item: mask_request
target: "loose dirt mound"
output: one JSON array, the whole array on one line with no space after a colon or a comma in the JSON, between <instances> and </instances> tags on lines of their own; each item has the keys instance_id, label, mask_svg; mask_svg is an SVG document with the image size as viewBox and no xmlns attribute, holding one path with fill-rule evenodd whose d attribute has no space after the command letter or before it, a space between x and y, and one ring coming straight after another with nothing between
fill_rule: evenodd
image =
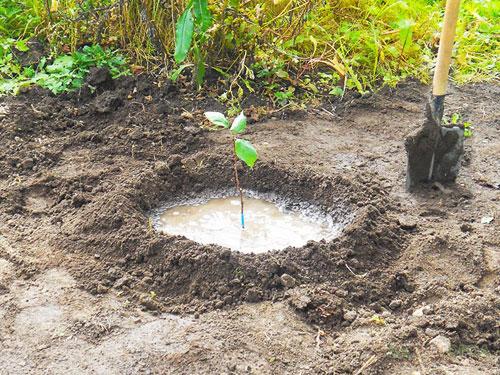
<instances>
[{"instance_id":1,"label":"loose dirt mound","mask_svg":"<svg viewBox=\"0 0 500 375\"><path fill-rule=\"evenodd\" d=\"M472 150L468 144L466 162L458 186L426 188L410 196L403 191L404 152L402 139L420 124L415 119L423 107L423 88L410 82L398 91L387 91L375 96L352 99L341 105L328 105L323 117L293 113L293 120L281 121L276 118L250 125L250 136L263 156L252 172L241 168L243 187L265 193L270 191L292 202L307 202L347 223L342 235L331 242L310 242L306 246L256 255L242 254L217 246L204 246L182 237L157 233L151 225L150 213L163 203L233 188L227 138L201 127L203 109L220 109L219 104L206 99L179 95L175 86L158 87L145 79L124 79L115 83L105 79L94 94L89 89L56 98L38 88L0 103L0 135L5 145L0 151L0 232L27 254L44 254L33 265L20 255L0 254L18 267L18 273L27 277L57 265L69 270L80 286L96 295L115 291L156 312L200 313L250 302L286 300L301 317L338 337L328 355L341 357L332 370L351 372L367 363L370 371L398 371L397 356L417 358L437 335L450 340L455 351L474 350L498 351L500 345L498 329L498 240L495 235L498 185L498 175L485 158L499 150L496 117L483 117ZM490 103L498 88L486 89L483 105ZM384 328L383 339L368 340L365 336ZM393 355L378 356L388 351L385 341L391 341ZM481 224L482 216L495 217L491 224ZM373 350L376 360L361 354ZM255 120L260 111L249 109ZM484 89L470 87L469 94Z\"/></svg>"}]
</instances>

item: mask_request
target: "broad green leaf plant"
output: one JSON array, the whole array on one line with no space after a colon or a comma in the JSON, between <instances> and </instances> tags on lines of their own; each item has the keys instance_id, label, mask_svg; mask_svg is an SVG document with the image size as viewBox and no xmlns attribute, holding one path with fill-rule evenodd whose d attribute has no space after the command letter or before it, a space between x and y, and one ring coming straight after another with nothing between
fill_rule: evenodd
<instances>
[{"instance_id":1,"label":"broad green leaf plant","mask_svg":"<svg viewBox=\"0 0 500 375\"><path fill-rule=\"evenodd\" d=\"M193 53L195 67L193 78L197 86L201 88L205 75L205 63L206 53L201 48L207 39L206 33L212 24L212 15L208 7L208 0L191 0L182 14L179 18L176 24L175 35L175 44L174 59L177 64L182 64L186 59L191 49ZM180 66L177 70L173 72L171 79L175 80L183 69L189 65L184 64Z\"/></svg>"},{"instance_id":2,"label":"broad green leaf plant","mask_svg":"<svg viewBox=\"0 0 500 375\"><path fill-rule=\"evenodd\" d=\"M237 167L237 163L238 159L244 162L249 168L253 168L254 165L258 158L258 153L254 146L247 140L237 137L246 130L247 124L247 119L243 112L242 112L235 118L231 124L224 114L217 112L205 112L205 117L218 128L228 129L231 133L232 137L232 141L234 145L233 150L233 165L235 184L240 196L241 214L241 227L245 229L244 210L243 191L240 185Z\"/></svg>"}]
</instances>

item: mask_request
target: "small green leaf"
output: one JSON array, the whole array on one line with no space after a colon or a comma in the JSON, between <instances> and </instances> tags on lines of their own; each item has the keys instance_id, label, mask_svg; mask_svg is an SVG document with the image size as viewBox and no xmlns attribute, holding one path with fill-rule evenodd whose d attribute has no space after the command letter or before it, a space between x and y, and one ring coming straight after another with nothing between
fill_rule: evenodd
<instances>
[{"instance_id":1,"label":"small green leaf","mask_svg":"<svg viewBox=\"0 0 500 375\"><path fill-rule=\"evenodd\" d=\"M256 150L250 142L246 140L242 139L235 139L235 152L238 158L241 160L251 168L253 167L258 158L258 155Z\"/></svg>"},{"instance_id":2,"label":"small green leaf","mask_svg":"<svg viewBox=\"0 0 500 375\"><path fill-rule=\"evenodd\" d=\"M188 67L192 66L194 64L187 63L189 64L185 64L181 65L177 68L170 72L169 78L174 82L175 82L183 71L185 69Z\"/></svg>"},{"instance_id":3,"label":"small green leaf","mask_svg":"<svg viewBox=\"0 0 500 375\"><path fill-rule=\"evenodd\" d=\"M464 137L467 138L472 137L473 133L472 131L471 124L470 122L464 122L463 126L464 128Z\"/></svg>"},{"instance_id":4,"label":"small green leaf","mask_svg":"<svg viewBox=\"0 0 500 375\"><path fill-rule=\"evenodd\" d=\"M25 40L17 40L15 44L16 49L21 52L25 52L29 50L29 47L27 45Z\"/></svg>"},{"instance_id":5,"label":"small green leaf","mask_svg":"<svg viewBox=\"0 0 500 375\"><path fill-rule=\"evenodd\" d=\"M460 121L461 117L462 116L458 113L453 113L451 117L451 124L456 125Z\"/></svg>"},{"instance_id":6,"label":"small green leaf","mask_svg":"<svg viewBox=\"0 0 500 375\"><path fill-rule=\"evenodd\" d=\"M246 128L247 123L247 119L243 112L241 112L234 120L230 129L234 134L239 134L243 132Z\"/></svg>"},{"instance_id":7,"label":"small green leaf","mask_svg":"<svg viewBox=\"0 0 500 375\"><path fill-rule=\"evenodd\" d=\"M338 86L336 86L331 90L330 90L329 94L335 96L342 96L343 94L344 93L342 88Z\"/></svg>"},{"instance_id":8,"label":"small green leaf","mask_svg":"<svg viewBox=\"0 0 500 375\"><path fill-rule=\"evenodd\" d=\"M204 114L207 119L212 123L217 126L223 127L228 129L230 125L228 119L222 113L218 112L205 112Z\"/></svg>"},{"instance_id":9,"label":"small green leaf","mask_svg":"<svg viewBox=\"0 0 500 375\"><path fill-rule=\"evenodd\" d=\"M283 79L288 79L289 77L289 76L288 72L285 71L281 69L280 69L275 72L275 74L276 76Z\"/></svg>"},{"instance_id":10,"label":"small green leaf","mask_svg":"<svg viewBox=\"0 0 500 375\"><path fill-rule=\"evenodd\" d=\"M189 8L184 11L184 12L177 21L176 30L175 47L174 58L177 64L182 63L186 58L190 48L192 40L194 27L194 22L190 6Z\"/></svg>"}]
</instances>

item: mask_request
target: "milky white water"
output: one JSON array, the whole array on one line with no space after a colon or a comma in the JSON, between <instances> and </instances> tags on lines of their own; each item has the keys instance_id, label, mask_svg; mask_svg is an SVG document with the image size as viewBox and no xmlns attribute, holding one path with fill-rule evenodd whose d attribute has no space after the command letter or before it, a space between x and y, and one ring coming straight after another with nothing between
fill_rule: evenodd
<instances>
[{"instance_id":1,"label":"milky white water","mask_svg":"<svg viewBox=\"0 0 500 375\"><path fill-rule=\"evenodd\" d=\"M241 229L240 216L240 202L239 197L214 198L204 203L195 205L180 205L166 209L160 216L156 228L171 235L182 235L194 241L204 244L217 244L243 252L261 253L270 250L276 250L291 246L297 247L305 245L309 240L331 239L337 236L339 232L338 228L328 224L326 219L321 220L306 216L297 212L285 211L279 208L275 203L255 198L245 197L244 201L245 215L245 229Z\"/></svg>"}]
</instances>

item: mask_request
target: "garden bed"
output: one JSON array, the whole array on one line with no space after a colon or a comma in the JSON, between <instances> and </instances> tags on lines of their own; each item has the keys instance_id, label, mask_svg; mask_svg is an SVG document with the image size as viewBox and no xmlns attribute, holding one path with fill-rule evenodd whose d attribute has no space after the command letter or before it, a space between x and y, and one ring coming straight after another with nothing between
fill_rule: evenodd
<instances>
[{"instance_id":1,"label":"garden bed","mask_svg":"<svg viewBox=\"0 0 500 375\"><path fill-rule=\"evenodd\" d=\"M74 93L55 96L35 87L16 98L4 98L0 103L0 136L4 143L0 153L0 234L17 250L15 254L0 247L0 256L16 265L18 276L29 280L54 267L66 269L82 288L98 296L116 294L154 313L213 314L217 310L230 311L248 303L288 304L302 319L346 344L326 353L318 371L329 371L328 356L334 369L355 370L370 358L363 355L371 350L379 361L369 366L372 373L390 373L395 369L419 367L417 355L423 350L433 351L429 341L437 334L451 337L454 348L473 346L486 351L486 357L472 356L471 362L491 370L495 365L493 355L500 347L496 320L498 308L498 240L495 236L499 176L490 162L498 150L498 121L492 112L499 89L495 86L468 86L450 98L452 110L473 102L466 115L478 128L469 145L458 185L426 187L411 196L404 191L404 137L421 124L426 89L413 82L366 97L350 98L307 112L266 112L250 99L245 104L251 121L249 137L262 154L254 169L240 171L243 188L277 195L289 200L313 205L346 223L339 238L261 254L242 254L217 245L202 245L188 239L156 232L149 214L165 202L233 188L230 152L226 137L208 129L203 122L203 110L222 110L220 104L195 94L183 95L174 86L153 84L147 76L121 78L92 92L86 86ZM349 336L349 331L364 326L374 336L382 326L386 340L399 347L408 348L409 359L386 355L382 344L365 345ZM449 360L438 355L433 362L424 358L424 366L449 365ZM414 316L414 310L431 305L429 314ZM494 216L493 223L481 223L481 218ZM275 368L292 370L278 360ZM354 348L358 358L347 354Z\"/></svg>"}]
</instances>

